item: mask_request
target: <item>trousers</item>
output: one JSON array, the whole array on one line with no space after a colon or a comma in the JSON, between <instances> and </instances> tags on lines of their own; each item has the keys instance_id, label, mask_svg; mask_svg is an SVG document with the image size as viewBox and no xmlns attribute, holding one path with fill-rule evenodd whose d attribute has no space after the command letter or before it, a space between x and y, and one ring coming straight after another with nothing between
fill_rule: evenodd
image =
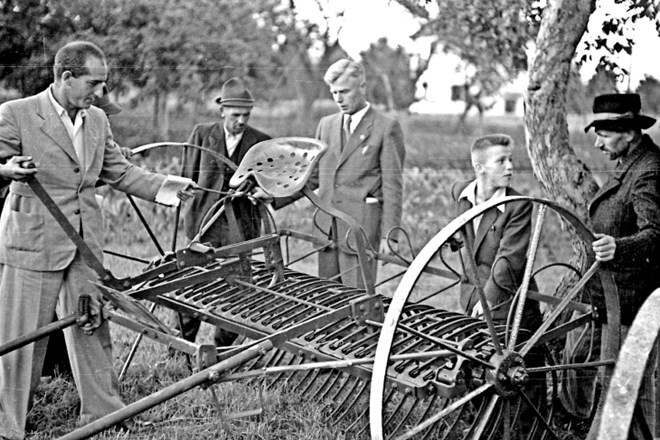
<instances>
[{"instance_id":1,"label":"trousers","mask_svg":"<svg viewBox=\"0 0 660 440\"><path fill-rule=\"evenodd\" d=\"M0 265L0 344L11 341L51 322L55 310L61 318L76 312L79 295L85 292L97 298L101 293L88 281L97 279L96 275L77 254L71 264L65 270L45 272L15 268L7 265ZM81 419L91 420L104 416L125 406L120 398L118 378L113 368L113 359L109 325L106 320L92 335L87 335L75 325L63 330L75 383L81 400L80 411ZM22 440L25 436L25 425L34 390L38 384L49 338L43 338L33 343L0 357L0 436Z\"/></svg>"}]
</instances>

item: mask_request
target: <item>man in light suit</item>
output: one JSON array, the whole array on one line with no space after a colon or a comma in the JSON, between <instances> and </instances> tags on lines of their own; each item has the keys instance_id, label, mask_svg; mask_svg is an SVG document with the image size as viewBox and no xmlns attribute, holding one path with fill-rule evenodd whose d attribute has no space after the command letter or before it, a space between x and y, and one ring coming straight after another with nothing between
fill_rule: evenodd
<instances>
[{"instance_id":1,"label":"man in light suit","mask_svg":"<svg viewBox=\"0 0 660 440\"><path fill-rule=\"evenodd\" d=\"M405 151L402 131L399 122L375 110L366 99L366 78L363 66L355 61L343 59L333 64L327 71L324 78L340 111L321 120L317 129L316 137L328 145L328 149L318 163L318 193L322 202L351 216L362 226L369 244L373 250L385 253L389 250L385 237L389 230L400 225L402 208L402 194L403 190L402 173ZM341 275L341 283L356 287L364 287L356 255L336 249L325 249L320 252L318 263L320 277L331 278ZM331 219L323 215L317 220L320 227L315 233L326 238L333 237L343 241L346 235L347 225L340 221L336 222L337 230L331 230ZM376 281L377 261L371 257L367 267L372 280Z\"/></svg>"},{"instance_id":2,"label":"man in light suit","mask_svg":"<svg viewBox=\"0 0 660 440\"><path fill-rule=\"evenodd\" d=\"M254 102L252 95L240 78L231 78L223 84L220 94L216 101L220 106L220 116L222 121L195 125L188 141L189 143L207 148L239 164L250 148L262 141L270 139L268 135L248 125ZM260 236L261 217L257 206L246 198L234 198L231 203L237 222L237 227L231 227L226 214L222 213L200 238L201 243L209 243L215 247L229 245ZM202 187L224 192L230 191L229 181L234 173L229 167L206 152L190 148L187 154L183 175L190 178ZM197 236L203 226L204 219L209 219L215 211L209 212L223 196L212 192L197 192L184 215L184 224L187 238L191 240ZM182 318L183 338L194 342L200 326L200 321L184 314ZM215 337L215 344L220 347L230 345L238 336L234 333L216 326Z\"/></svg>"},{"instance_id":3,"label":"man in light suit","mask_svg":"<svg viewBox=\"0 0 660 440\"><path fill-rule=\"evenodd\" d=\"M57 52L54 65L54 82L48 89L34 96L5 103L0 107L0 177L4 183L10 182L9 193L0 220L0 344L13 340L50 322L57 307L59 317L75 313L79 296L84 293L91 295L94 321L82 328L75 326L65 329L65 335L69 357L81 401L80 421L85 422L105 415L123 407L114 370L109 327L98 314L100 293L89 283L99 277L86 263L72 241L37 197L25 180L34 175L101 262L103 237L101 212L95 197L95 183L100 179L115 188L147 200L164 201L166 176L147 172L128 163L113 140L107 117L102 110L91 105L95 98L101 96L108 72L105 56L97 46L87 42L78 41L67 44ZM26 418L34 388L38 383L48 339L44 339L0 357L0 438L24 439Z\"/></svg>"}]
</instances>

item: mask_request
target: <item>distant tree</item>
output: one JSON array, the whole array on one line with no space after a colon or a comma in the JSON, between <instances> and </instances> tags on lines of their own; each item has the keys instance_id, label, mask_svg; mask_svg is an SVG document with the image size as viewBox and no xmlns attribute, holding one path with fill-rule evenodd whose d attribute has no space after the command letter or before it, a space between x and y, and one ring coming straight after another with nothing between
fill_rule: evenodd
<instances>
[{"instance_id":1,"label":"distant tree","mask_svg":"<svg viewBox=\"0 0 660 440\"><path fill-rule=\"evenodd\" d=\"M646 74L645 78L641 80L636 90L641 96L643 108L647 111L659 115L660 113L660 81L654 77Z\"/></svg>"},{"instance_id":2,"label":"distant tree","mask_svg":"<svg viewBox=\"0 0 660 440\"><path fill-rule=\"evenodd\" d=\"M587 88L583 82L577 65L573 62L569 75L567 87L567 102L566 104L568 113L584 115L582 114L588 114L591 110L591 99L587 97Z\"/></svg>"},{"instance_id":3,"label":"distant tree","mask_svg":"<svg viewBox=\"0 0 660 440\"><path fill-rule=\"evenodd\" d=\"M72 31L71 24L56 14L51 13L50 8L42 0L7 0L0 2L0 62L0 80L7 88L15 88L22 95L28 95L43 90L52 80L52 61L54 57L54 53L63 35Z\"/></svg>"},{"instance_id":4,"label":"distant tree","mask_svg":"<svg viewBox=\"0 0 660 440\"><path fill-rule=\"evenodd\" d=\"M0 78L7 86L17 88L24 94L31 94L43 89L52 79L50 68L56 49L66 41L74 39L84 39L95 42L105 51L112 69L111 85L119 91L131 85L139 89L139 99L151 99L154 105L154 125L160 125L163 132L167 131L167 114L165 104L169 96L175 95L177 103L199 102L209 90L220 87L223 81L234 75L242 76L259 89L259 85L272 83L270 76L274 62L272 45L277 35L260 25L257 18L260 13L274 9L281 3L277 0L256 0L249 2L237 2L230 0L203 0L192 2L181 0L26 0L9 0L0 3L0 53L5 61L0 71Z\"/></svg>"},{"instance_id":5,"label":"distant tree","mask_svg":"<svg viewBox=\"0 0 660 440\"><path fill-rule=\"evenodd\" d=\"M536 176L548 196L586 219L588 202L595 193L598 187L591 173L577 157L569 144L568 129L566 120L568 87L572 63L582 63L599 55L599 65L606 66L618 75L627 73L610 54L631 53L633 40L626 35L636 20L656 18L658 5L653 0L619 0L617 12L605 16L598 33L585 35L587 24L595 8L596 0L580 1L549 0L543 1L517 0L495 0L487 2L480 0L396 0L420 20L421 27L420 34L435 35L442 44L478 69L490 66L500 66L503 79L525 69L530 79L525 99L526 108L525 117L528 150ZM526 57L526 47L533 42L534 54L530 63ZM437 5L437 13L432 15L426 5L433 2ZM580 57L575 56L579 45L582 52Z\"/></svg>"},{"instance_id":6,"label":"distant tree","mask_svg":"<svg viewBox=\"0 0 660 440\"><path fill-rule=\"evenodd\" d=\"M297 101L296 114L297 123L301 130L313 125L314 114L312 110L313 104L317 99L327 94L327 88L323 81L323 74L332 63L348 55L339 44L338 37L342 25L344 11L329 0L316 0L317 13L322 17L318 22L301 17L295 0L289 0L272 9L264 10L259 14L259 18L264 24L264 28L271 29L276 36L273 43L274 57L277 63L276 74L269 85L271 100L284 97L292 97Z\"/></svg>"},{"instance_id":7,"label":"distant tree","mask_svg":"<svg viewBox=\"0 0 660 440\"><path fill-rule=\"evenodd\" d=\"M614 93L618 93L617 81L618 83L618 76L609 65L598 65L594 74L587 83L585 93L586 91L586 99L591 103L594 97L601 94Z\"/></svg>"},{"instance_id":8,"label":"distant tree","mask_svg":"<svg viewBox=\"0 0 660 440\"><path fill-rule=\"evenodd\" d=\"M464 91L465 110L459 119L459 126L463 123L470 109L476 108L481 116L492 101L491 97L500 91L502 86L516 78L519 73L527 69L527 62L525 49L538 27L538 8L534 6L536 2L517 0L480 1L476 0L435 0L439 12L433 15L423 6L432 1L396 0L419 18L421 28L412 38L433 37L443 51L457 55L466 63L466 71L472 72L465 78Z\"/></svg>"},{"instance_id":9,"label":"distant tree","mask_svg":"<svg viewBox=\"0 0 660 440\"><path fill-rule=\"evenodd\" d=\"M397 109L405 109L415 100L415 85L416 81L411 71L411 56L400 46L394 48L389 45L387 38L383 37L376 42L371 44L368 50L361 52L361 58L367 74L367 94L370 101L377 104L385 104L390 111Z\"/></svg>"}]
</instances>

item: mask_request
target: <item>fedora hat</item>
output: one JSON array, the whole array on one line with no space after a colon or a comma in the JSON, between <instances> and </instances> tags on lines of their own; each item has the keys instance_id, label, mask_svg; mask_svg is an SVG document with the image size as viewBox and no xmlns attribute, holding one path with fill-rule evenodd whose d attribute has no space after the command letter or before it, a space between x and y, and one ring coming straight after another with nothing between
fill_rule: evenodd
<instances>
[{"instance_id":1,"label":"fedora hat","mask_svg":"<svg viewBox=\"0 0 660 440\"><path fill-rule=\"evenodd\" d=\"M243 82L243 81L235 77L226 81L223 85L219 96L215 100L216 103L224 106L247 107L252 107L254 104L254 100L252 95Z\"/></svg>"},{"instance_id":2,"label":"fedora hat","mask_svg":"<svg viewBox=\"0 0 660 440\"><path fill-rule=\"evenodd\" d=\"M122 108L118 104L111 102L109 96L109 91L105 85L103 88L103 95L99 98L97 97L92 104L97 107L101 109L108 115L113 115L121 112Z\"/></svg>"},{"instance_id":3,"label":"fedora hat","mask_svg":"<svg viewBox=\"0 0 660 440\"><path fill-rule=\"evenodd\" d=\"M637 129L646 129L652 126L656 122L655 118L640 114L641 108L641 100L639 94L633 93L625 94L610 94L600 95L594 98L593 108L594 120L588 125L584 129L586 133L590 128L617 131L623 131Z\"/></svg>"}]
</instances>

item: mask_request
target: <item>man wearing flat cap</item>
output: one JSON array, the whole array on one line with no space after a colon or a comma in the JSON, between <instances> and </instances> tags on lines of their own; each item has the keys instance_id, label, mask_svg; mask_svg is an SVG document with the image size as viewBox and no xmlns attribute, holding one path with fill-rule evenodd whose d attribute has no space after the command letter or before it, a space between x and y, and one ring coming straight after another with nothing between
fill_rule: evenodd
<instances>
[{"instance_id":1,"label":"man wearing flat cap","mask_svg":"<svg viewBox=\"0 0 660 440\"><path fill-rule=\"evenodd\" d=\"M635 316L646 299L660 284L660 181L660 149L643 130L652 126L656 120L652 117L641 114L641 102L639 94L607 94L596 97L593 104L594 120L584 128L586 132L593 128L596 135L595 147L602 151L615 165L607 180L597 192L588 207L589 225L597 238L592 244L596 259L607 265L614 275L621 308L622 338L625 338ZM646 420L652 424L655 420L652 386L654 361L650 358L645 376L639 398ZM569 400L576 399L575 404L580 405L579 399L593 402L593 388L588 394L569 393ZM598 285L590 282L587 287L598 299ZM638 433L634 433L631 438L636 438Z\"/></svg>"},{"instance_id":2,"label":"man wearing flat cap","mask_svg":"<svg viewBox=\"0 0 660 440\"><path fill-rule=\"evenodd\" d=\"M252 146L271 137L248 125L252 109L255 101L242 80L238 78L231 78L224 83L219 96L215 101L219 107L221 121L196 125L188 139L189 143L210 149L238 164ZM248 199L236 198L231 201L238 225L238 231L230 227L227 217L224 213L201 236L199 241L215 247L223 246L259 237L261 220L258 209ZM184 176L189 177L202 187L225 192L229 190L228 183L233 173L231 169L211 155L197 149L189 149L184 166ZM184 215L184 228L188 240L195 238L202 227L204 219L213 216L209 211L223 196L214 192L199 191L195 196ZM183 325L182 334L187 340L194 341L200 326L200 321L186 316L182 320ZM216 327L215 342L217 346L226 346L232 343L238 335Z\"/></svg>"}]
</instances>

